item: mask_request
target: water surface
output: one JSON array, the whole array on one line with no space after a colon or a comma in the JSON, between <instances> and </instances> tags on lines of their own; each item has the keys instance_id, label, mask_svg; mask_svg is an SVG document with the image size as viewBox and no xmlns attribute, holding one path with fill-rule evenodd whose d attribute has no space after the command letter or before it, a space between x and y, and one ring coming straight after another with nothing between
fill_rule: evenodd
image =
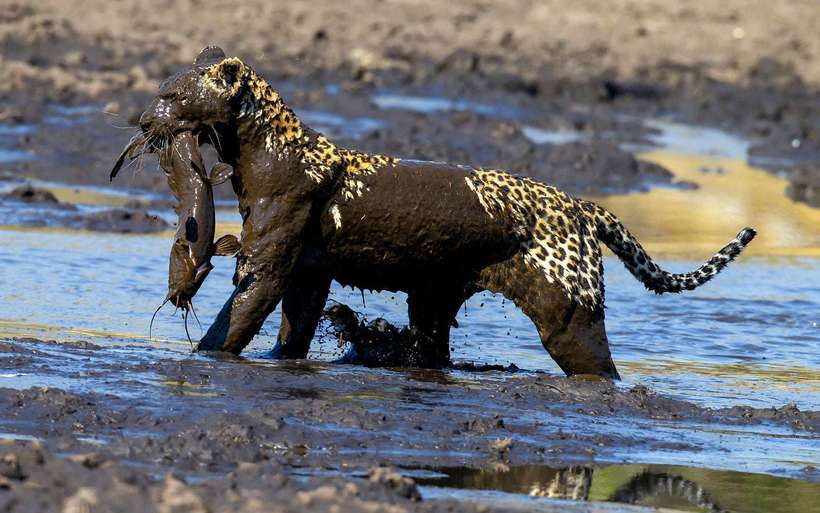
<instances>
[{"instance_id":1,"label":"water surface","mask_svg":"<svg viewBox=\"0 0 820 513\"><path fill-rule=\"evenodd\" d=\"M614 358L627 385L643 383L662 393L710 406L749 404L760 407L795 403L802 409L820 410L820 234L820 211L789 200L783 193L786 181L735 159L660 151L642 155L671 169L678 177L701 185L697 190L654 189L650 192L593 198L617 214L669 271L691 271L748 223L760 232L743 256L709 284L686 294L657 296L647 293L613 256L606 256L607 326ZM146 343L149 317L166 292L168 234L141 236L7 227L0 230L0 283L13 285L0 288L0 334L83 338ZM504 298L485 292L470 299L458 314L459 328L452 331L452 351L457 360L491 364L513 364L530 371L560 372L541 346L532 323ZM406 323L406 296L400 292L366 293L335 285L329 299L346 303L369 318L383 317L400 324ZM196 298L197 312L206 327L230 292L234 260L215 258L216 268ZM61 200L75 202L87 208L124 204L129 194L92 187L63 186L43 182L36 184L53 190ZM154 335L184 352L188 344L179 318L169 308L158 315ZM274 343L280 315L274 313L252 345L250 354L260 356ZM320 330L310 356L333 360L343 351ZM220 210L218 233L239 233L237 213ZM191 319L191 332L196 339L202 332ZM172 211L159 214L173 221Z\"/></svg>"},{"instance_id":2,"label":"water surface","mask_svg":"<svg viewBox=\"0 0 820 513\"><path fill-rule=\"evenodd\" d=\"M645 290L612 255L606 256L607 326L614 359L624 379L621 386L646 385L658 393L712 407L743 405L770 407L794 403L802 410L820 409L820 211L788 200L783 179L750 166L743 160L748 143L728 134L653 121L662 149L641 155L670 169L677 179L698 183L697 190L654 189L650 192L592 198L617 214L667 270L691 271L748 224L760 232L746 253L708 285L681 295L655 296ZM95 373L93 368L121 358L130 362L189 357L190 349L180 315L167 306L156 318L152 340L148 340L149 317L165 295L170 235L124 235L16 227L10 211L0 228L0 337L27 336L64 341L91 340L109 350L67 365L65 372L0 371L0 387L53 386L75 391L94 390L126 397L150 397L159 405L171 395L192 399L207 399L216 391L185 382L168 382L150 372L121 377L116 383ZM646 473L667 473L701 485L721 508L738 511L806 510L817 490L799 482L730 472L792 474L820 463L820 447L815 436L779 426L733 427L640 419L598 418L593 422L581 413L561 420L597 434L633 437L642 430L698 449L666 451L643 447L616 447L607 459L667 466L638 465L594 467L588 499L606 500L627 483ZM504 298L486 292L472 297L459 313L451 344L455 360L491 364L514 364L526 372L561 373L542 348L532 323ZM539 467L485 475L466 470L442 469L425 487L427 497L444 496L443 487L482 489L484 494L531 493L535 484L546 489L562 469ZM370 319L382 316L398 324L406 323L406 296L398 292L364 293L334 284L330 300L346 303ZM233 259L214 258L216 267L195 299L198 316L206 328L232 290ZM37 183L54 191L58 198L90 209L122 205L134 195L120 190ZM278 332L279 314L274 313L246 352L252 363L277 365L264 359ZM478 110L490 114L499 112L495 106L421 97L412 99L417 110ZM344 352L321 326L309 357L332 361ZM239 232L238 214L222 210L218 215L218 235ZM517 374L449 371L455 379L512 380ZM319 122L342 130L346 120L321 112L307 113ZM686 504L671 495L649 505L686 509ZM384 108L405 107L406 100L387 96L375 101ZM0 158L24 158L10 145L0 138ZM548 424L551 420L533 412L517 421ZM192 318L188 325L194 340L203 333ZM337 372L386 372L339 366ZM371 118L359 119L362 132L374 128ZM54 112L72 122L83 112ZM543 142L570 140L573 135L548 136ZM683 464L722 470L681 468ZM173 212L156 212L172 221ZM59 352L59 345L44 350Z\"/></svg>"}]
</instances>

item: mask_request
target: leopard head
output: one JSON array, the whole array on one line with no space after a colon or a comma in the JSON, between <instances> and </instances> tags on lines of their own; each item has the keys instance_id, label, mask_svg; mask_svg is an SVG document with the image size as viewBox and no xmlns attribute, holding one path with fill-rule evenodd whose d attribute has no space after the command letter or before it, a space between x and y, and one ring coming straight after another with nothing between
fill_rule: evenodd
<instances>
[{"instance_id":1,"label":"leopard head","mask_svg":"<svg viewBox=\"0 0 820 513\"><path fill-rule=\"evenodd\" d=\"M217 146L223 138L230 141L242 119L259 118L250 114L270 111L280 102L278 94L246 64L237 57L227 57L219 47L206 47L199 55L191 66L169 78L161 84L158 94L140 117L139 126L146 140L153 141L155 147L164 147L163 141L170 141L177 133L189 131L199 136L200 141L210 142Z\"/></svg>"}]
</instances>

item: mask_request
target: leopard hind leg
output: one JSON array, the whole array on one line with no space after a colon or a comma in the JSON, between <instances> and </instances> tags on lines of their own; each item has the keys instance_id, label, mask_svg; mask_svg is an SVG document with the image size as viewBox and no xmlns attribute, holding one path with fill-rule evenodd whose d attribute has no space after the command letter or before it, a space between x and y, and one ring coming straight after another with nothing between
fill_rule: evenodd
<instances>
[{"instance_id":1,"label":"leopard hind leg","mask_svg":"<svg viewBox=\"0 0 820 513\"><path fill-rule=\"evenodd\" d=\"M527 263L520 253L508 260L488 267L480 272L477 284L480 288L501 294L516 305L535 325L543 346L558 365L567 375L592 374L614 379L621 379L612 360L604 323L604 308L591 309L570 298L564 289L548 279L542 270Z\"/></svg>"},{"instance_id":2,"label":"leopard hind leg","mask_svg":"<svg viewBox=\"0 0 820 513\"><path fill-rule=\"evenodd\" d=\"M460 307L475 291L474 287L468 281L459 279L450 281L443 278L435 283L424 284L409 291L407 300L409 321L410 327L418 330L426 335L431 342L431 347L426 349L428 366L435 367L443 367L450 364L450 329L455 323L455 319Z\"/></svg>"}]
</instances>

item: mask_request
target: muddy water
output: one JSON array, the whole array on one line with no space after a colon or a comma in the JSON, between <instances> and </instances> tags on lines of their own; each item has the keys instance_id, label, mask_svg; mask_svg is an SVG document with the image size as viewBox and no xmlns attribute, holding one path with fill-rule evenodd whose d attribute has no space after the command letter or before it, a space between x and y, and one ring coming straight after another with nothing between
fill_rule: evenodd
<instances>
[{"instance_id":1,"label":"muddy water","mask_svg":"<svg viewBox=\"0 0 820 513\"><path fill-rule=\"evenodd\" d=\"M644 383L662 393L712 406L750 404L760 407L796 403L801 409L820 410L820 333L818 311L820 292L820 261L809 257L787 258L747 257L705 288L684 296L656 297L645 292L614 258L607 258L608 324L614 356L627 384ZM15 286L2 288L0 298L4 308L0 316L0 335L82 338L94 337L104 342L147 342L149 316L161 300L166 282L167 237L139 236L6 229L0 232L0 281ZM533 326L513 305L496 296L482 293L469 300L458 316L459 328L453 331L454 358L479 363L514 364L524 369L559 372L540 345ZM382 316L398 323L406 322L404 295L397 293L364 293L335 286L330 299L346 303L371 318ZM197 314L204 324L211 320L231 290L232 260L220 259L196 301ZM188 344L180 321L169 308L154 321L154 337L185 351ZM250 348L250 354L261 357L276 337L279 315L272 315ZM331 359L342 354L335 341L319 337L313 345L312 357ZM674 270L694 267L695 261L668 258L663 263ZM193 319L189 326L194 337L201 333Z\"/></svg>"},{"instance_id":2,"label":"muddy water","mask_svg":"<svg viewBox=\"0 0 820 513\"><path fill-rule=\"evenodd\" d=\"M693 268L746 222L761 232L748 253L713 282L696 291L680 296L655 296L646 292L612 256L606 259L608 324L614 356L627 385L643 383L664 394L710 406L749 404L759 407L796 403L801 409L820 410L820 260L816 256L820 251L820 212L785 199L782 180L737 161L655 152L644 156L670 167L679 177L701 184L696 191L661 189L643 194L597 198L630 226L667 268L678 271ZM0 334L99 339L105 342L147 342L149 315L160 302L167 277L167 236L139 236L5 227L0 234L0 282L16 285L0 289ZM485 292L468 301L458 316L459 328L453 331L453 353L456 360L492 364L512 364L530 371L560 372L542 349L531 322L502 298ZM400 293L365 293L335 286L330 298L347 304L370 318L381 316L398 323L406 322L405 296ZM197 298L196 305L200 320L207 325L231 290L232 259L216 259L216 268ZM184 352L188 346L181 320L169 309L159 314L153 332L156 339ZM120 203L124 197L95 190L55 187L56 194L93 205ZM277 313L270 318L249 350L252 356L263 357L279 330ZM311 357L333 360L343 351L319 333ZM235 213L221 211L219 232L238 232ZM193 318L188 325L194 339L201 333Z\"/></svg>"},{"instance_id":3,"label":"muddy water","mask_svg":"<svg viewBox=\"0 0 820 513\"><path fill-rule=\"evenodd\" d=\"M606 258L607 318L614 358L624 377L623 389L642 384L663 395L711 407L797 405L802 411L820 409L820 212L787 200L784 181L742 162L747 143L722 132L706 132L658 122L660 149L642 155L667 167L680 179L698 183L698 190L655 189L648 193L593 198L618 214L668 270L683 271L695 267L747 223L761 233L743 257L707 286L684 295L657 297L646 292L611 255ZM0 234L0 338L25 336L69 342L85 340L103 346L106 352L61 351L59 345L40 348L40 364L0 370L0 387L23 389L41 385L81 393L102 393L159 408L229 409L225 389L157 371L157 362L178 361L204 365L191 358L181 317L168 308L158 315L149 341L147 322L166 290L169 235L126 235L18 227L14 215L45 215L37 206L5 212ZM663 474L702 484L717 506L733 511L756 511L755 504L773 505L760 511L777 511L785 496L802 512L818 491L802 482L762 476L758 473L805 477L820 461L816 436L773 425L744 426L615 417L594 419L573 410L559 414L497 407L498 414L514 417L516 422L539 427L529 437L535 443L582 426L585 436L644 441L640 445L617 443L602 450L595 461L690 465L725 471L634 465L589 468L592 477L587 499L605 501L643 474ZM561 374L539 344L533 325L501 296L480 294L468 301L458 316L459 328L453 330L452 347L456 361L518 366L523 373L447 371L433 379L477 390L520 383L540 372ZM513 466L504 475L450 467L425 474L423 492L427 498L449 497L522 506L521 495L548 488L561 469ZM434 404L458 412L475 410L472 400L440 393L433 398L415 392L392 395L376 387L339 395L338 400L364 402L379 412L386 399L411 413ZM380 316L399 324L406 323L406 295L364 292L334 286L330 300L344 302L371 319ZM197 314L206 328L231 290L232 259L214 259L215 267L196 299ZM40 182L60 199L90 210L125 204L132 192ZM352 367L318 366L311 371L333 379L405 381L404 375ZM278 369L280 365L265 359L278 331L278 314L273 314L246 354L251 364ZM333 360L344 352L321 328L311 350L311 359ZM678 494L644 494L641 504L697 511ZM394 459L442 457L432 448L417 452L392 447L378 450ZM485 105L431 102L415 97L418 110L484 109ZM239 232L238 214L224 210L218 212L218 235ZM338 117L315 111L314 121L332 128L345 125ZM570 132L538 135L546 142L570 140L579 136ZM357 436L355 431L330 424L310 427ZM1 159L29 158L8 146ZM192 317L188 329L195 340L202 333ZM386 97L384 107L402 106L402 98ZM373 126L371 118L361 118L362 131ZM174 213L159 209L153 212L171 220ZM241 405L258 401L250 390ZM333 387L310 394L340 393ZM446 457L459 458L463 453L453 450ZM11 433L0 438L29 436Z\"/></svg>"}]
</instances>

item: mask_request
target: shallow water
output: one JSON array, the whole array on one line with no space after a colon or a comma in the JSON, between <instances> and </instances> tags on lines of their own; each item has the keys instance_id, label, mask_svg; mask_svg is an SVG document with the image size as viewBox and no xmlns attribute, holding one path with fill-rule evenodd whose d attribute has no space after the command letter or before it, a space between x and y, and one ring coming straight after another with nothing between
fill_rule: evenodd
<instances>
[{"instance_id":1,"label":"shallow water","mask_svg":"<svg viewBox=\"0 0 820 513\"><path fill-rule=\"evenodd\" d=\"M297 113L308 125L329 137L333 138L342 136L346 136L355 139L360 138L363 134L382 127L382 122L376 119L367 117L361 117L349 118L326 112L309 110L303 109L299 109Z\"/></svg>"},{"instance_id":2,"label":"shallow water","mask_svg":"<svg viewBox=\"0 0 820 513\"><path fill-rule=\"evenodd\" d=\"M658 393L712 407L743 405L766 407L795 403L802 411L820 409L820 211L789 201L784 194L785 181L743 162L748 142L723 132L654 121L647 124L659 131L651 139L665 148L641 155L674 171L676 179L696 182L699 190L655 189L648 193L593 198L617 214L667 270L690 271L729 240L744 225L754 225L761 233L742 257L708 285L683 295L656 296L645 291L613 256L606 256L607 324L613 356L627 387L642 383ZM148 338L149 317L166 293L169 235L121 235L13 226L21 215L37 216L36 208L5 211L0 236L0 336L31 336L43 339L88 340L111 348L100 361L100 352L49 373L26 370L0 373L0 387L24 388L43 386L143 398L162 406L169 394L185 400L208 400L221 392L210 387L168 379L149 370L115 379L94 369L118 361L133 363L188 357L190 349L181 318L168 307L157 316L151 342ZM615 447L602 460L675 465L689 464L717 469L792 475L820 461L816 437L777 426L736 427L601 417L592 422L581 413L561 420L600 435L634 437L642 431L698 449L665 451L650 447ZM452 349L455 360L491 364L514 364L525 370L561 374L542 347L530 321L502 297L486 293L471 298L458 315L459 328L452 331ZM733 511L754 511L760 505L805 511L818 490L802 482L722 471L672 467L621 465L594 469L589 499L600 501L642 472L671 473L701 484L721 507ZM424 482L426 498L454 496L496 501L511 501L507 493L529 493L534 483L548 484L559 472L542 466L496 474L454 469L437 469L448 476ZM364 293L334 284L330 299L347 304L369 318L384 317L398 324L406 323L406 296L401 293ZM206 328L232 290L233 259L214 258L216 267L195 299L198 316ZM134 197L133 192L39 182L62 200L90 209L119 206ZM416 110L473 110L503 117L512 112L489 105L419 97L411 103ZM253 362L272 364L264 358L278 331L279 314L270 317L246 354ZM363 117L352 129L346 118L320 112L308 112L314 121L332 130L372 129L378 121ZM320 328L309 357L332 361L344 352ZM446 371L456 380L513 380L516 374ZM237 213L219 210L217 235L239 232ZM23 159L2 136L19 134L0 132L0 158ZM384 96L375 100L383 108L407 108L405 98ZM573 140L573 132L533 134L547 142ZM649 505L686 509L686 504L673 497L661 497ZM550 424L536 412L517 421ZM83 112L54 112L73 123ZM202 333L192 317L188 326L194 340ZM341 366L337 372L383 372ZM173 221L171 211L155 213ZM60 353L59 345L40 350Z\"/></svg>"},{"instance_id":3,"label":"shallow water","mask_svg":"<svg viewBox=\"0 0 820 513\"><path fill-rule=\"evenodd\" d=\"M743 259L706 287L686 295L657 297L646 292L612 257L606 259L609 333L614 357L626 384L645 383L659 392L711 406L745 404L776 407L793 401L802 409L820 410L820 332L817 315L820 292L820 262L812 258L771 259L760 257ZM0 282L15 285L0 290L0 302L5 306L0 317L0 336L28 336L93 340L97 342L146 343L150 316L166 291L168 237L9 229L0 231ZM542 348L530 321L502 297L484 293L470 299L458 316L459 328L453 330L452 345L455 359L481 363L512 363L524 369L560 372ZM370 318L381 316L398 323L406 322L405 296L400 293L365 293L363 305L361 292L334 286L330 299L346 303ZM196 299L197 314L207 326L231 291L232 260L215 258L216 267ZM188 347L181 321L169 307L158 315L153 328L154 338L186 352ZM278 328L278 313L271 316L250 348L250 355L262 356L274 341ZM332 338L320 335L313 345L311 357L331 359L342 354ZM662 261L671 269L693 268L695 261ZM188 321L194 339L201 333L194 319ZM761 276L769 283L763 291L760 286Z\"/></svg>"},{"instance_id":4,"label":"shallow water","mask_svg":"<svg viewBox=\"0 0 820 513\"><path fill-rule=\"evenodd\" d=\"M372 102L381 109L399 109L412 110L424 113L433 113L441 111L471 111L492 116L509 118L520 117L520 110L511 107L465 100L428 96L417 96L385 93L372 96Z\"/></svg>"},{"instance_id":5,"label":"shallow water","mask_svg":"<svg viewBox=\"0 0 820 513\"><path fill-rule=\"evenodd\" d=\"M673 170L677 179L698 183L698 190L655 189L650 192L593 198L616 213L668 270L689 271L723 245L742 225L755 225L760 234L740 260L704 288L678 296L655 296L646 292L612 256L606 258L607 322L614 358L627 385L643 383L662 393L715 407L742 404L776 407L793 401L802 409L820 410L820 229L820 211L791 201L783 193L786 181L739 161L749 144L728 133L662 121L650 121L654 140L668 148L642 155ZM15 283L0 290L0 334L100 339L119 342L146 341L148 319L166 291L168 234L143 236L29 229L7 226L0 233L0 283ZM484 292L468 301L458 316L459 328L453 330L452 347L456 360L493 364L513 364L528 370L560 372L542 348L530 321L501 297ZM399 324L406 323L406 296L401 293L363 293L335 285L330 299L346 303L369 318L384 317ZM61 201L78 204L83 211L118 206L136 197L149 201L157 197L120 190L36 182L37 186L51 189ZM216 258L216 267L196 299L198 316L207 326L231 290L232 260ZM434 98L381 95L373 100L384 108L467 109L494 112L488 105ZM172 316L170 308L156 317L154 336L183 351L187 344L180 318ZM273 314L251 347L251 355L264 356L278 329L278 314ZM40 213L38 206L3 205L5 224L18 224ZM343 351L320 331L310 357L336 359ZM238 214L220 209L218 233L239 233ZM341 128L345 118L322 112L309 112L315 119ZM87 111L57 110L53 113L74 119ZM190 318L191 335L196 339L201 332ZM154 212L173 222L173 212ZM51 220L61 212L51 211L40 216ZM6 127L9 134L17 134L22 128ZM378 122L364 117L367 127ZM5 182L5 190L17 183Z\"/></svg>"}]
</instances>

